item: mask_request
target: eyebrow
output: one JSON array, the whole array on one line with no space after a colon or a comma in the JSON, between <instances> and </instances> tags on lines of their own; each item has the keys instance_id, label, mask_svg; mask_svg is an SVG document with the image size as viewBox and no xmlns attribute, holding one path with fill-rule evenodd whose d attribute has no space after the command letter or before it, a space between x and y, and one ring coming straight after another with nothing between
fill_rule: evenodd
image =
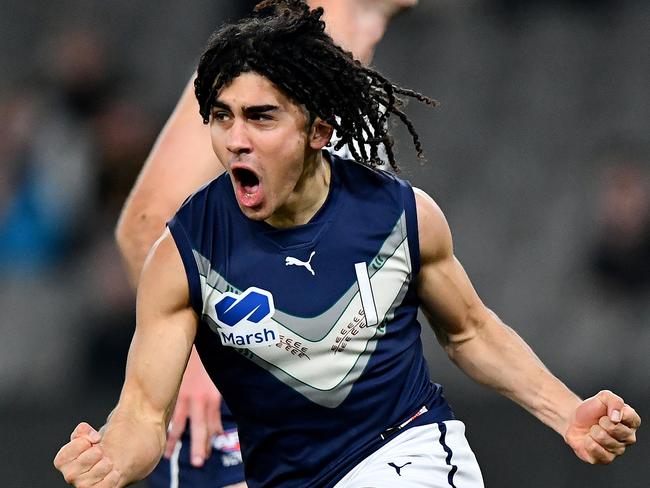
<instances>
[{"instance_id":1,"label":"eyebrow","mask_svg":"<svg viewBox=\"0 0 650 488\"><path fill-rule=\"evenodd\" d=\"M242 109L245 115L265 113L269 112L273 112L279 110L278 106L270 104L265 104L261 105L244 106ZM219 100L215 100L212 104L214 108L220 108L232 112L231 107L226 103Z\"/></svg>"},{"instance_id":2,"label":"eyebrow","mask_svg":"<svg viewBox=\"0 0 650 488\"><path fill-rule=\"evenodd\" d=\"M246 107L243 107L243 111L245 115L266 113L269 112L273 112L279 110L279 107L274 105L267 104L265 105L258 105Z\"/></svg>"}]
</instances>

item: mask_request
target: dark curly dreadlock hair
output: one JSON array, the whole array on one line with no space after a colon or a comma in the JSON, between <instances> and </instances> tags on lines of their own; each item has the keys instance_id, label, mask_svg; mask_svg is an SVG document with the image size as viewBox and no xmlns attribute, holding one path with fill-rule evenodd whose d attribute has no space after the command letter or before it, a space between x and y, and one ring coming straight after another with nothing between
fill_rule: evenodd
<instances>
[{"instance_id":1,"label":"dark curly dreadlock hair","mask_svg":"<svg viewBox=\"0 0 650 488\"><path fill-rule=\"evenodd\" d=\"M394 85L379 73L355 60L351 54L338 47L325 31L325 23L321 20L323 8L311 10L303 0L263 0L255 8L255 14L236 23L223 26L212 35L198 67L195 89L204 123L208 124L212 106L221 89L243 72L255 72L267 78L292 99L305 106L312 116L316 115L331 125L340 139L333 148L338 149L347 145L355 160L372 167L382 164L377 149L383 144L392 169L398 170L393 151L393 140L388 131L388 118L394 114L409 130L419 159L423 157L421 143L412 123L400 108L404 103L397 95L405 95L431 106L437 106L436 101L419 93Z\"/></svg>"}]
</instances>

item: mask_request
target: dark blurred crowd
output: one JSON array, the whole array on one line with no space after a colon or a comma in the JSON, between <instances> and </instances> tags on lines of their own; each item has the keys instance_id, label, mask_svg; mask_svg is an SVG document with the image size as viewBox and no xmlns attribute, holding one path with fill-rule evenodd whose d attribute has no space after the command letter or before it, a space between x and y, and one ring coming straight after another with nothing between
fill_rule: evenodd
<instances>
[{"instance_id":1,"label":"dark blurred crowd","mask_svg":"<svg viewBox=\"0 0 650 488\"><path fill-rule=\"evenodd\" d=\"M28 80L5 91L0 100L0 155L2 172L0 198L0 271L16 275L35 273L59 264L91 245L113 223L151 144L156 128L156 121L146 115L136 99L128 95L128 83L115 74L107 62L101 39L88 30L63 33L48 49L54 55L47 63L40 79Z\"/></svg>"},{"instance_id":2,"label":"dark blurred crowd","mask_svg":"<svg viewBox=\"0 0 650 488\"><path fill-rule=\"evenodd\" d=\"M622 146L618 145L604 150L601 156L605 163L601 173L601 189L597 203L597 221L598 229L593 258L594 269L600 282L613 292L625 294L641 298L646 295L650 286L650 175L647 170L650 165L650 157L646 152L637 153L632 145Z\"/></svg>"},{"instance_id":3,"label":"dark blurred crowd","mask_svg":"<svg viewBox=\"0 0 650 488\"><path fill-rule=\"evenodd\" d=\"M5 284L20 292L3 292L4 300L11 301L20 317L13 318L6 335L15 347L24 342L16 337L35 339L52 336L44 348L55 348L78 335L63 328L59 334L45 333L39 328L56 325L58 321L42 322L41 312L33 313L32 307L40 307L39 297L53 286L70 292L70 298L61 300L56 306L69 309L63 316L82 334L90 332L91 348L86 351L96 359L86 362L90 370L119 382L121 375L114 373L123 367L128 336L132 330L133 304L132 293L121 269L112 234L119 211L149 150L159 124L130 92L129 81L111 66L102 38L89 30L64 31L44 47L49 54L37 75L0 93L0 276ZM24 355L29 356L30 344L24 344ZM16 321L26 325L12 331ZM50 368L61 371L60 364Z\"/></svg>"}]
</instances>

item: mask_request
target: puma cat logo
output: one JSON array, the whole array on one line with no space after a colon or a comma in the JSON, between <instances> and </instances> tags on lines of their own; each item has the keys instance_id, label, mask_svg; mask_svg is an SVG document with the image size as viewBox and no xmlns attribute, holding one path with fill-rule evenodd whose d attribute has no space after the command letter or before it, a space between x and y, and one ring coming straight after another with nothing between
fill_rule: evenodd
<instances>
[{"instance_id":1,"label":"puma cat logo","mask_svg":"<svg viewBox=\"0 0 650 488\"><path fill-rule=\"evenodd\" d=\"M408 462L401 466L398 466L391 462L392 463L387 463L387 464L395 469L399 477L402 474L400 473L401 469L407 465L412 464L411 462Z\"/></svg>"},{"instance_id":2,"label":"puma cat logo","mask_svg":"<svg viewBox=\"0 0 650 488\"><path fill-rule=\"evenodd\" d=\"M285 262L286 267L292 265L305 267L312 275L316 275L314 271L310 264L311 260L315 254L315 251L312 251L309 258L306 262L300 260L294 257L286 257Z\"/></svg>"}]
</instances>

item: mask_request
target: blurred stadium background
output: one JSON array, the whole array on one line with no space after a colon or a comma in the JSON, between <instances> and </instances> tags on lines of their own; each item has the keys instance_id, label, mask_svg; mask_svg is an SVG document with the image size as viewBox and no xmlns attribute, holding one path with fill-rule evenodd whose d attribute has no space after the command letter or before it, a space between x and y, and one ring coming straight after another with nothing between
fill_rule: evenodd
<instances>
[{"instance_id":1,"label":"blurred stadium background","mask_svg":"<svg viewBox=\"0 0 650 488\"><path fill-rule=\"evenodd\" d=\"M624 396L648 422L650 399L650 2L638 0L420 0L419 7L395 20L378 49L373 64L397 82L440 99L442 108L432 111L412 104L407 108L423 140L428 162L417 162L404 133L398 136L403 174L438 199L454 231L456 252L486 303L527 340L549 367L583 397L608 386ZM9 488L64 487L50 461L79 419L100 425L118 396L133 318L133 301L111 236L119 210L156 135L173 106L210 32L222 21L238 15L250 1L202 0L141 2L86 0L0 0L0 393L0 485ZM434 379L444 384L451 403L465 423L488 487L641 488L650 486L650 445L642 427L638 445L609 467L589 467L576 460L562 440L512 403L471 383L450 364L427 330L427 351Z\"/></svg>"}]
</instances>

